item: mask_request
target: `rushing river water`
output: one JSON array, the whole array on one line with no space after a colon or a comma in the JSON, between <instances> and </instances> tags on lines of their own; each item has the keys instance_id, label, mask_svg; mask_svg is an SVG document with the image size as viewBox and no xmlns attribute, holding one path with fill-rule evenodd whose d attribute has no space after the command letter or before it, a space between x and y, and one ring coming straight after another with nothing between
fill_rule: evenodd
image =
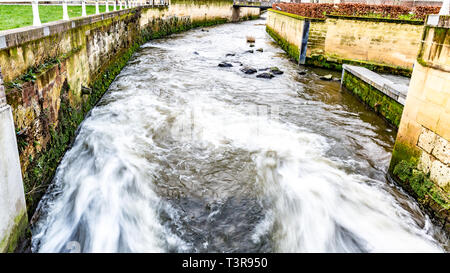
<instances>
[{"instance_id":1,"label":"rushing river water","mask_svg":"<svg viewBox=\"0 0 450 273\"><path fill-rule=\"evenodd\" d=\"M341 90L339 81L321 81L318 76L332 72L308 68L307 75L298 75L299 67L289 59L265 32L264 19L219 26L203 31L199 29L146 43L131 59L99 103L81 125L72 148L67 152L58 169L53 183L40 204L40 218L33 228L32 251L39 252L349 252L448 251L448 240L421 210L411 198L385 177L396 132L347 91ZM260 68L276 66L285 72L269 80L245 74L239 70L245 66ZM264 48L264 52L244 53L250 49L245 37L249 35L256 37L255 49ZM217 67L222 60L234 63L232 68Z\"/></svg>"}]
</instances>

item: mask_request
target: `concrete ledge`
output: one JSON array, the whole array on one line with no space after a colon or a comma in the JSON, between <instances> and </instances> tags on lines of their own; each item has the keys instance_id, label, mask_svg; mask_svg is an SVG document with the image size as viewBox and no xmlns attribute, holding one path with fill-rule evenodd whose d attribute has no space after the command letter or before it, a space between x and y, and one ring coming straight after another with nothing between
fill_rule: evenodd
<instances>
[{"instance_id":1,"label":"concrete ledge","mask_svg":"<svg viewBox=\"0 0 450 273\"><path fill-rule=\"evenodd\" d=\"M343 67L342 78L346 72L350 73L359 78L363 81L372 86L386 95L403 105L405 104L406 97L408 90L408 86L394 83L388 79L378 74L363 67L356 66L344 64Z\"/></svg>"},{"instance_id":2,"label":"concrete ledge","mask_svg":"<svg viewBox=\"0 0 450 273\"><path fill-rule=\"evenodd\" d=\"M403 111L405 101L406 93L384 77L365 68L356 66L344 65L342 76L342 85L354 94L365 104L395 127L398 128L399 126Z\"/></svg>"},{"instance_id":3,"label":"concrete ledge","mask_svg":"<svg viewBox=\"0 0 450 273\"><path fill-rule=\"evenodd\" d=\"M0 50L7 48L14 47L30 41L36 40L48 36L64 32L71 29L90 24L103 20L117 17L125 14L134 13L144 8L161 7L161 6L147 5L124 10L113 11L105 13L90 15L83 17L78 17L68 20L69 21L62 20L46 23L38 27L32 26L0 31Z\"/></svg>"}]
</instances>

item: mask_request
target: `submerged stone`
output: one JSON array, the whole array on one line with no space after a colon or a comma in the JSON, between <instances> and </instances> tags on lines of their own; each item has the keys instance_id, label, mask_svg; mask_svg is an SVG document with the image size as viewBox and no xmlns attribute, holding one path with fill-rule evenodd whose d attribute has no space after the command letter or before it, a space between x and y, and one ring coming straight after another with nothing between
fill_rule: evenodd
<instances>
[{"instance_id":1,"label":"submerged stone","mask_svg":"<svg viewBox=\"0 0 450 273\"><path fill-rule=\"evenodd\" d=\"M329 81L333 79L331 78L333 78L331 74L327 74L329 75L320 76L321 81L322 80L326 80Z\"/></svg>"},{"instance_id":2,"label":"submerged stone","mask_svg":"<svg viewBox=\"0 0 450 273\"><path fill-rule=\"evenodd\" d=\"M224 56L229 57L235 56L235 53L228 53Z\"/></svg>"},{"instance_id":3,"label":"submerged stone","mask_svg":"<svg viewBox=\"0 0 450 273\"><path fill-rule=\"evenodd\" d=\"M281 71L278 67L271 67L270 70L274 75L280 75L284 73L285 72Z\"/></svg>"},{"instance_id":4,"label":"submerged stone","mask_svg":"<svg viewBox=\"0 0 450 273\"><path fill-rule=\"evenodd\" d=\"M257 49L256 50L256 51L263 52L263 48L259 48Z\"/></svg>"},{"instance_id":5,"label":"submerged stone","mask_svg":"<svg viewBox=\"0 0 450 273\"><path fill-rule=\"evenodd\" d=\"M270 79L274 77L275 76L271 73L267 72L264 72L255 76L258 78L261 78Z\"/></svg>"},{"instance_id":6,"label":"submerged stone","mask_svg":"<svg viewBox=\"0 0 450 273\"><path fill-rule=\"evenodd\" d=\"M252 50L248 50L243 53L254 53L254 51Z\"/></svg>"},{"instance_id":7,"label":"submerged stone","mask_svg":"<svg viewBox=\"0 0 450 273\"><path fill-rule=\"evenodd\" d=\"M220 67L231 67L234 66L230 63L224 62L222 62L217 65Z\"/></svg>"},{"instance_id":8,"label":"submerged stone","mask_svg":"<svg viewBox=\"0 0 450 273\"><path fill-rule=\"evenodd\" d=\"M257 70L253 68L249 67L245 67L241 69L242 72L246 74L253 74L257 72Z\"/></svg>"}]
</instances>

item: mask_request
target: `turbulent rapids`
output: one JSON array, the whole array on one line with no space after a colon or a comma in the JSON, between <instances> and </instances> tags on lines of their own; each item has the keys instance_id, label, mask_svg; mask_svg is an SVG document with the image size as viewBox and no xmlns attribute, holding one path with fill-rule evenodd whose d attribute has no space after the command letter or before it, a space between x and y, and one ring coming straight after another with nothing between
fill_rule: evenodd
<instances>
[{"instance_id":1,"label":"turbulent rapids","mask_svg":"<svg viewBox=\"0 0 450 273\"><path fill-rule=\"evenodd\" d=\"M135 54L98 104L80 126L74 143L61 162L52 185L38 207L39 220L33 226L32 252L377 252L434 252L449 251L448 238L438 230L412 199L386 177L395 134L382 119L365 108L355 97L340 88L339 82L320 80L320 76L331 72L311 69L304 75L299 75L297 65L289 60L265 32L264 19L220 26L203 31L196 30L147 43ZM240 70L244 65L258 69L276 66L285 73L270 80L244 74ZM263 52L248 53L247 34L256 37L256 48L263 48ZM231 63L232 67L217 67L223 61Z\"/></svg>"}]
</instances>

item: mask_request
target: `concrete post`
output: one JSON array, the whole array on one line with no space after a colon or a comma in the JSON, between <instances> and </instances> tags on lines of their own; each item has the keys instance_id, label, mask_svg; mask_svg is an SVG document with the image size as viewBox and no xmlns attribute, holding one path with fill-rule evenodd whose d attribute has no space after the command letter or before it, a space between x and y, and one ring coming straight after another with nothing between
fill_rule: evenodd
<instances>
[{"instance_id":1,"label":"concrete post","mask_svg":"<svg viewBox=\"0 0 450 273\"><path fill-rule=\"evenodd\" d=\"M109 5L108 0L106 0L105 3L105 12L109 12Z\"/></svg>"},{"instance_id":2,"label":"concrete post","mask_svg":"<svg viewBox=\"0 0 450 273\"><path fill-rule=\"evenodd\" d=\"M99 0L95 0L95 6L96 10L95 13L97 14L101 13L99 11Z\"/></svg>"},{"instance_id":3,"label":"concrete post","mask_svg":"<svg viewBox=\"0 0 450 273\"><path fill-rule=\"evenodd\" d=\"M86 0L82 0L82 15L83 17L87 16L86 9Z\"/></svg>"},{"instance_id":4,"label":"concrete post","mask_svg":"<svg viewBox=\"0 0 450 273\"><path fill-rule=\"evenodd\" d=\"M123 1L119 0L119 10L122 10L122 2Z\"/></svg>"},{"instance_id":5,"label":"concrete post","mask_svg":"<svg viewBox=\"0 0 450 273\"><path fill-rule=\"evenodd\" d=\"M128 9L128 0L125 0L125 9Z\"/></svg>"},{"instance_id":6,"label":"concrete post","mask_svg":"<svg viewBox=\"0 0 450 273\"><path fill-rule=\"evenodd\" d=\"M117 1L113 0L113 11L116 11L116 2Z\"/></svg>"},{"instance_id":7,"label":"concrete post","mask_svg":"<svg viewBox=\"0 0 450 273\"><path fill-rule=\"evenodd\" d=\"M67 6L67 0L63 0L62 4L63 10L63 20L69 20L69 18Z\"/></svg>"},{"instance_id":8,"label":"concrete post","mask_svg":"<svg viewBox=\"0 0 450 273\"><path fill-rule=\"evenodd\" d=\"M33 0L32 2L33 20L33 26L41 26L41 21L40 21L38 5L38 0Z\"/></svg>"},{"instance_id":9,"label":"concrete post","mask_svg":"<svg viewBox=\"0 0 450 273\"><path fill-rule=\"evenodd\" d=\"M27 226L27 214L22 177L20 164L15 130L11 108L6 102L4 89L0 69L0 252L11 252L15 250L19 239L23 234Z\"/></svg>"},{"instance_id":10,"label":"concrete post","mask_svg":"<svg viewBox=\"0 0 450 273\"><path fill-rule=\"evenodd\" d=\"M240 16L240 8L238 7L233 7L232 10L232 17L231 21L234 22L239 22Z\"/></svg>"},{"instance_id":11,"label":"concrete post","mask_svg":"<svg viewBox=\"0 0 450 273\"><path fill-rule=\"evenodd\" d=\"M439 15L450 15L450 0L444 0L442 6L440 10Z\"/></svg>"}]
</instances>

